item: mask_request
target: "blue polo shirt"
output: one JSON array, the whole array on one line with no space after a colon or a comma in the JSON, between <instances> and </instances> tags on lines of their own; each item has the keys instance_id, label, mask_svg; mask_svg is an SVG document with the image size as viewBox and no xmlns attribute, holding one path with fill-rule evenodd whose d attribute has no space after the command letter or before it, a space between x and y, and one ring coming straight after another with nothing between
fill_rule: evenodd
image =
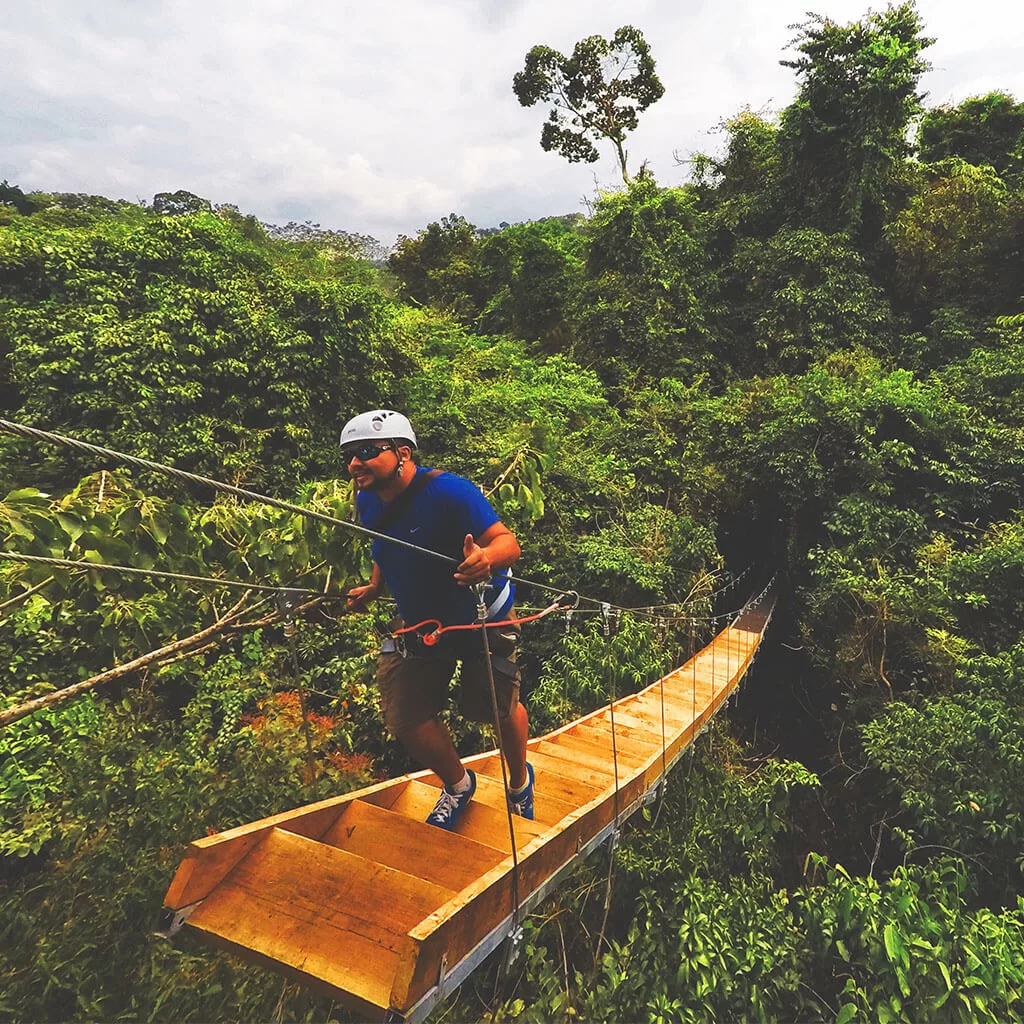
<instances>
[{"instance_id":1,"label":"blue polo shirt","mask_svg":"<svg viewBox=\"0 0 1024 1024\"><path fill-rule=\"evenodd\" d=\"M385 531L387 535L447 555L460 563L463 559L463 543L467 533L477 538L500 519L478 488L469 480L450 473L442 473L426 485L401 512ZM461 586L454 580L455 566L382 540L373 540L372 556L398 606L399 615L408 626L429 619L439 619L443 625L466 624L477 620L475 595L470 588ZM514 585L504 579L509 569L495 576L485 595L490 621L501 619L511 608L514 597ZM376 493L358 492L357 507L362 524L374 530L387 504ZM417 475L429 471L417 466Z\"/></svg>"}]
</instances>

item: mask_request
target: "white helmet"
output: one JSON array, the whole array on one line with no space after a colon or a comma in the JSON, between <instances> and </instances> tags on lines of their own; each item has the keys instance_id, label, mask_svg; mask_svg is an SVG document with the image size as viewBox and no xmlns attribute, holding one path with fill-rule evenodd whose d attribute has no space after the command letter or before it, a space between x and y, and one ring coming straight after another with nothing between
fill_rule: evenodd
<instances>
[{"instance_id":1,"label":"white helmet","mask_svg":"<svg viewBox=\"0 0 1024 1024\"><path fill-rule=\"evenodd\" d=\"M345 446L354 442L367 441L390 440L402 444L406 444L415 449L417 445L416 435L408 418L402 414L391 410L374 410L359 414L348 421L343 428L340 438L340 445Z\"/></svg>"}]
</instances>

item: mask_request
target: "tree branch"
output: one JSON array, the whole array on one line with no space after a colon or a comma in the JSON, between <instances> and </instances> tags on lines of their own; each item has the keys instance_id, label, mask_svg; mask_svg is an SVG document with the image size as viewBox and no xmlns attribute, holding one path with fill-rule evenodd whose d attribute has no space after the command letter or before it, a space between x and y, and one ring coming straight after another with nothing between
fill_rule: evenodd
<instances>
[{"instance_id":1,"label":"tree branch","mask_svg":"<svg viewBox=\"0 0 1024 1024\"><path fill-rule=\"evenodd\" d=\"M231 609L210 626L195 634L173 642L124 664L70 686L0 712L0 727L6 726L38 710L58 704L97 687L169 658L175 661L198 653L209 648L208 641L226 630L244 611L250 592L246 591Z\"/></svg>"},{"instance_id":2,"label":"tree branch","mask_svg":"<svg viewBox=\"0 0 1024 1024\"><path fill-rule=\"evenodd\" d=\"M10 608L16 607L33 595L37 593L53 582L55 577L51 576L45 580L38 584L8 600L0 604L0 612L3 612Z\"/></svg>"}]
</instances>

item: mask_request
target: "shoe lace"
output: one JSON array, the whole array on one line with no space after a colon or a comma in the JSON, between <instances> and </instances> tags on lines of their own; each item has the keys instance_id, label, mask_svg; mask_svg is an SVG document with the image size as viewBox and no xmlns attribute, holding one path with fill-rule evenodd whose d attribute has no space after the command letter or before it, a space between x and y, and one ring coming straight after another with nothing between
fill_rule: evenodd
<instances>
[{"instance_id":1,"label":"shoe lace","mask_svg":"<svg viewBox=\"0 0 1024 1024\"><path fill-rule=\"evenodd\" d=\"M441 794L431 813L431 817L446 818L460 805L460 795L449 793L446 789L442 789Z\"/></svg>"},{"instance_id":2,"label":"shoe lace","mask_svg":"<svg viewBox=\"0 0 1024 1024\"><path fill-rule=\"evenodd\" d=\"M521 815L524 814L525 809L532 800L532 788L528 785L524 790L516 794L509 793L509 802L511 805L513 813Z\"/></svg>"}]
</instances>

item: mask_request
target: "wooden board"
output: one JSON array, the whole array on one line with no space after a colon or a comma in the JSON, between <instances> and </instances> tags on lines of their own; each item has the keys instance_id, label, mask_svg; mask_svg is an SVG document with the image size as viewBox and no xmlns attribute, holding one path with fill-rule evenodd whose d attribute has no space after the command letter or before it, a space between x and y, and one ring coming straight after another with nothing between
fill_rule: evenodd
<instances>
[{"instance_id":1,"label":"wooden board","mask_svg":"<svg viewBox=\"0 0 1024 1024\"><path fill-rule=\"evenodd\" d=\"M505 853L512 852L506 812L491 807L482 802L472 801L466 810L459 824L458 834ZM431 812L438 798L438 789L421 780L409 780L400 793L387 805L388 809L423 823ZM518 846L524 845L530 840L544 831L544 827L517 817L513 822ZM366 799L377 802L380 798L375 795Z\"/></svg>"},{"instance_id":2,"label":"wooden board","mask_svg":"<svg viewBox=\"0 0 1024 1024\"><path fill-rule=\"evenodd\" d=\"M565 816L576 809L577 804L565 802L547 793L539 784L535 784L535 824L543 826L551 826L562 820ZM477 791L473 802L479 801L504 814L507 800L504 784L500 778L492 778L482 773L477 773ZM423 783L440 788L441 780L436 777L423 779Z\"/></svg>"},{"instance_id":3,"label":"wooden board","mask_svg":"<svg viewBox=\"0 0 1024 1024\"><path fill-rule=\"evenodd\" d=\"M302 981L348 1006L362 1019L380 1018L389 1007L404 1012L435 991L440 973L468 955L514 909L513 862L518 861L518 899L526 899L622 815L635 808L666 767L726 699L750 664L768 616L764 609L743 615L744 628L730 627L682 667L634 695L626 696L528 744L528 758L535 771L535 821L513 817L514 857L499 755L493 750L464 760L477 773L478 789L455 834L425 824L436 800L441 781L428 772L419 772L192 842L164 901L169 908L192 910L187 924L210 941ZM612 709L614 713L618 785L613 777Z\"/></svg>"},{"instance_id":4,"label":"wooden board","mask_svg":"<svg viewBox=\"0 0 1024 1024\"><path fill-rule=\"evenodd\" d=\"M190 917L189 925L320 978L371 1003L389 995L399 956L408 951L407 930L453 897L454 892L345 852L276 828L269 831L258 846L242 860Z\"/></svg>"},{"instance_id":5,"label":"wooden board","mask_svg":"<svg viewBox=\"0 0 1024 1024\"><path fill-rule=\"evenodd\" d=\"M357 800L350 803L330 830L321 838L322 842L455 891L459 891L503 860L504 853L462 835L446 832L420 821L383 809L368 801ZM434 855L424 857L423 852L428 847Z\"/></svg>"}]
</instances>

